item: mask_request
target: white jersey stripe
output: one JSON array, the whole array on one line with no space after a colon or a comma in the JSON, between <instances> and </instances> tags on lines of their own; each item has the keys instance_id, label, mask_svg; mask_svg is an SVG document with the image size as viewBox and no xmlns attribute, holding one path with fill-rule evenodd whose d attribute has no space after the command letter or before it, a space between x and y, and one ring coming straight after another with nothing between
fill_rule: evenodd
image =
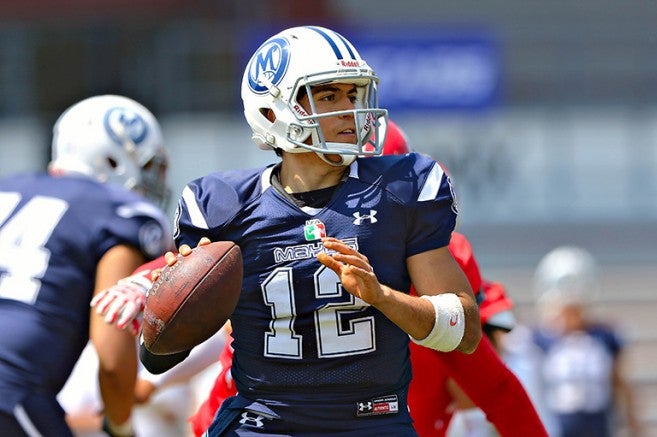
<instances>
[{"instance_id":1,"label":"white jersey stripe","mask_svg":"<svg viewBox=\"0 0 657 437\"><path fill-rule=\"evenodd\" d=\"M43 437L36 427L33 422L28 415L21 404L19 404L14 407L14 416L18 422L25 433L30 437Z\"/></svg>"},{"instance_id":2,"label":"white jersey stripe","mask_svg":"<svg viewBox=\"0 0 657 437\"><path fill-rule=\"evenodd\" d=\"M182 201L186 204L188 213L189 213L192 224L196 227L204 229L208 229L208 225L196 201L194 192L188 187L190 186L185 186L182 193Z\"/></svg>"},{"instance_id":3,"label":"white jersey stripe","mask_svg":"<svg viewBox=\"0 0 657 437\"><path fill-rule=\"evenodd\" d=\"M261 177L261 184L262 188L261 193L263 193L268 189L271 187L271 177L274 167L272 166L264 170Z\"/></svg>"},{"instance_id":4,"label":"white jersey stripe","mask_svg":"<svg viewBox=\"0 0 657 437\"><path fill-rule=\"evenodd\" d=\"M418 197L418 202L426 201L430 201L435 199L439 191L442 179L444 172L439 164L435 163L432 168L426 180Z\"/></svg>"}]
</instances>

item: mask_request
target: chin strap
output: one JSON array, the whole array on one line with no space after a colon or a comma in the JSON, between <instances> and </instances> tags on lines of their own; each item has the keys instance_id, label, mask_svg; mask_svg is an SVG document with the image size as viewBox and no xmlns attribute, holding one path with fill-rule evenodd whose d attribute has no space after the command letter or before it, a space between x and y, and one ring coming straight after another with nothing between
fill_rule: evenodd
<instances>
[{"instance_id":1,"label":"chin strap","mask_svg":"<svg viewBox=\"0 0 657 437\"><path fill-rule=\"evenodd\" d=\"M331 154L336 155L341 157L341 160L338 162L334 162L330 160L326 157L324 153L315 152L323 161L331 165L336 167L347 166L354 162L357 157L356 155Z\"/></svg>"}]
</instances>

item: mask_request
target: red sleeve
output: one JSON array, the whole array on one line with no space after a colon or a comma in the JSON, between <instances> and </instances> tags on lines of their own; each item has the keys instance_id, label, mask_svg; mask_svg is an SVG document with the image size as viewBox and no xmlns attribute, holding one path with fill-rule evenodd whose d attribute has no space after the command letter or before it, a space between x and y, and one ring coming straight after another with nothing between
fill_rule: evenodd
<instances>
[{"instance_id":1,"label":"red sleeve","mask_svg":"<svg viewBox=\"0 0 657 437\"><path fill-rule=\"evenodd\" d=\"M160 268L164 268L167 265L165 259L164 255L163 255L149 262L142 265L136 269L132 275L141 274L146 277L150 280L150 275L152 271Z\"/></svg>"},{"instance_id":2,"label":"red sleeve","mask_svg":"<svg viewBox=\"0 0 657 437\"><path fill-rule=\"evenodd\" d=\"M447 387L448 376L442 362L442 354L436 351L411 342L409 346L413 376L409 387L408 398L408 405L415 429L420 437L444 437L453 412L450 406L452 399Z\"/></svg>"},{"instance_id":3,"label":"red sleeve","mask_svg":"<svg viewBox=\"0 0 657 437\"><path fill-rule=\"evenodd\" d=\"M464 354L457 351L442 354L442 363L450 375L477 406L483 410L490 422L494 424L500 434L506 437L548 436L547 432L539 417L537 412L526 391L518 379L502 361L485 335L484 335L476 350L471 354Z\"/></svg>"},{"instance_id":4,"label":"red sleeve","mask_svg":"<svg viewBox=\"0 0 657 437\"><path fill-rule=\"evenodd\" d=\"M480 291L482 284L482 280L478 264L475 257L470 243L464 235L454 231L451 236L451 239L448 247L453 256L466 275L475 295Z\"/></svg>"}]
</instances>

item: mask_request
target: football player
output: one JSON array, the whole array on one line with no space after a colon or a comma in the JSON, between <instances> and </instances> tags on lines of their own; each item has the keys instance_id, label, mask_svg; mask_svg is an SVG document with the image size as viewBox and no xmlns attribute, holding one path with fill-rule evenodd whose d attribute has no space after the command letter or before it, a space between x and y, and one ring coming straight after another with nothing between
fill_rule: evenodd
<instances>
[{"instance_id":1,"label":"football player","mask_svg":"<svg viewBox=\"0 0 657 437\"><path fill-rule=\"evenodd\" d=\"M49 435L72 436L56 397L89 339L93 342L100 359L99 378L105 409L105 429L110 435L132 435L130 421L137 365L134 337L107 324L88 307L93 295L121 279L147 260L157 257L172 247L171 234L163 212L154 202L163 202L167 195L165 175L167 159L158 122L150 111L135 101L122 96L104 95L89 98L75 104L63 113L54 126L49 174L14 175L0 181L0 332L0 428L5 436Z\"/></svg>"},{"instance_id":2,"label":"football player","mask_svg":"<svg viewBox=\"0 0 657 437\"><path fill-rule=\"evenodd\" d=\"M496 354L489 341L484 338L473 355L454 353L445 354L411 344L414 378L410 386L409 402L416 429L421 437L445 435L453 413L452 403L454 399L448 387L448 379L453 377L462 384L468 395L480 403L488 417L504 435L545 435L542 424L521 385ZM116 322L119 328L129 328L136 332L133 323L140 316L144 303L144 294L151 284L151 272L166 263L162 259L141 270L143 273L127 279L97 297L97 308L100 314L106 314L108 322ZM235 394L237 389L231 375L232 347L228 341L220 357L221 371L209 395L190 420L195 435L200 437L210 424L223 400ZM478 292L482 287L482 281L477 263L468 240L461 234L454 232L449 243L449 250L465 273L472 288ZM398 155L410 153L407 135L393 122L388 119L386 136L383 147L383 155ZM484 299L481 313L482 327L488 326L492 306ZM519 416L508 416L508 407L520 412ZM478 373L483 377L473 378Z\"/></svg>"},{"instance_id":3,"label":"football player","mask_svg":"<svg viewBox=\"0 0 657 437\"><path fill-rule=\"evenodd\" d=\"M231 372L239 393L225 401L208 431L210 436L255 433L271 435L347 435L416 436L406 402L411 373L408 344L412 341L437 350L472 353L482 336L478 310L469 282L447 248L458 215L449 179L437 162L420 154L363 159L381 154L387 114L377 103L377 77L350 42L334 31L312 25L287 29L263 42L245 68L242 84L243 111L259 148L276 151L282 160L265 168L214 173L188 183L178 204L175 237L180 253L187 256L202 238L235 241L242 250L245 268L241 296L231 319L234 355ZM154 355L141 345L140 357L149 371L164 371L187 354ZM412 282L419 296L408 294ZM177 260L171 253L168 262Z\"/></svg>"},{"instance_id":4,"label":"football player","mask_svg":"<svg viewBox=\"0 0 657 437\"><path fill-rule=\"evenodd\" d=\"M458 393L461 399L466 396L486 414L483 421L469 421L469 430L474 432L473 427L488 433L491 422L502 436L548 436L532 403L518 379L503 363L487 338L483 338L473 355L468 355L457 352L443 353L417 345L411 344L411 358L413 374L409 392L409 407L419 437L437 437L446 435L454 412L455 397ZM508 314L511 304L498 283L483 281L469 242L462 233L454 232L448 248L466 274L471 284L481 295L478 299L481 303L481 322L484 330L491 332L495 329L511 330L513 317ZM194 435L201 436L211 423L217 410L223 401L237 392L231 373L232 347L228 341L220 357L221 370L208 396L190 419ZM391 121L388 128L395 131L396 127ZM508 415L509 408L519 414ZM404 153L404 149L399 147L399 153ZM488 284L486 293L483 284Z\"/></svg>"},{"instance_id":5,"label":"football player","mask_svg":"<svg viewBox=\"0 0 657 437\"><path fill-rule=\"evenodd\" d=\"M543 352L542 374L545 406L552 416L560 436L571 437L584 435L611 436L620 433L618 423L624 424L627 428L627 435L637 436L641 434L640 423L637 416L635 395L624 371L624 355L627 347L614 324L594 316L589 310L600 290L600 268L596 259L590 252L582 247L571 245L562 245L554 248L543 256L536 268L534 282L537 301L537 314L539 322L534 330L534 341Z\"/></svg>"},{"instance_id":6,"label":"football player","mask_svg":"<svg viewBox=\"0 0 657 437\"><path fill-rule=\"evenodd\" d=\"M420 436L445 436L453 412L452 403L454 399L448 387L448 378L453 377L462 384L468 395L480 402L489 418L504 435L545 435L542 424L521 385L496 354L488 340L484 338L473 355L468 355L454 352L445 354L411 344L411 360L415 377L410 386L409 403L416 428ZM106 314L108 321L117 323L120 328L130 328L143 309L144 294L150 285L151 268L145 268L145 277L138 275L132 280L128 279L99 296L97 308L100 314ZM223 400L235 394L237 389L231 375L232 345L227 343L220 357L221 371L209 395L190 420L195 435L200 436L209 426ZM462 234L454 232L449 243L449 250L465 273L472 288L478 292L482 287L482 279L469 242ZM384 155L397 155L410 153L407 136L394 122L387 120L388 129L383 148ZM483 305L481 314L482 326L487 326L491 313L491 305ZM519 417L507 415L509 407L520 413ZM164 261L154 261L151 266L164 266ZM475 378L473 374L482 375Z\"/></svg>"}]
</instances>

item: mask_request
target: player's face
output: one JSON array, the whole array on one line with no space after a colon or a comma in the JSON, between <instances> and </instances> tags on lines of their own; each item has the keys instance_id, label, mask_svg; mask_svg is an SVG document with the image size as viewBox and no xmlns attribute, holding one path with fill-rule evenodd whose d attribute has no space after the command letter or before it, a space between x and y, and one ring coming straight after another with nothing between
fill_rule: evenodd
<instances>
[{"instance_id":1,"label":"player's face","mask_svg":"<svg viewBox=\"0 0 657 437\"><path fill-rule=\"evenodd\" d=\"M315 112L320 114L329 112L349 110L354 109L357 98L357 90L355 85L351 84L342 84L338 83L318 86L312 88L312 95ZM319 124L322 131L327 142L349 143L353 144L357 143L356 127L353 113L328 117L319 118ZM300 103L308 113L312 113L308 94L300 99Z\"/></svg>"}]
</instances>

